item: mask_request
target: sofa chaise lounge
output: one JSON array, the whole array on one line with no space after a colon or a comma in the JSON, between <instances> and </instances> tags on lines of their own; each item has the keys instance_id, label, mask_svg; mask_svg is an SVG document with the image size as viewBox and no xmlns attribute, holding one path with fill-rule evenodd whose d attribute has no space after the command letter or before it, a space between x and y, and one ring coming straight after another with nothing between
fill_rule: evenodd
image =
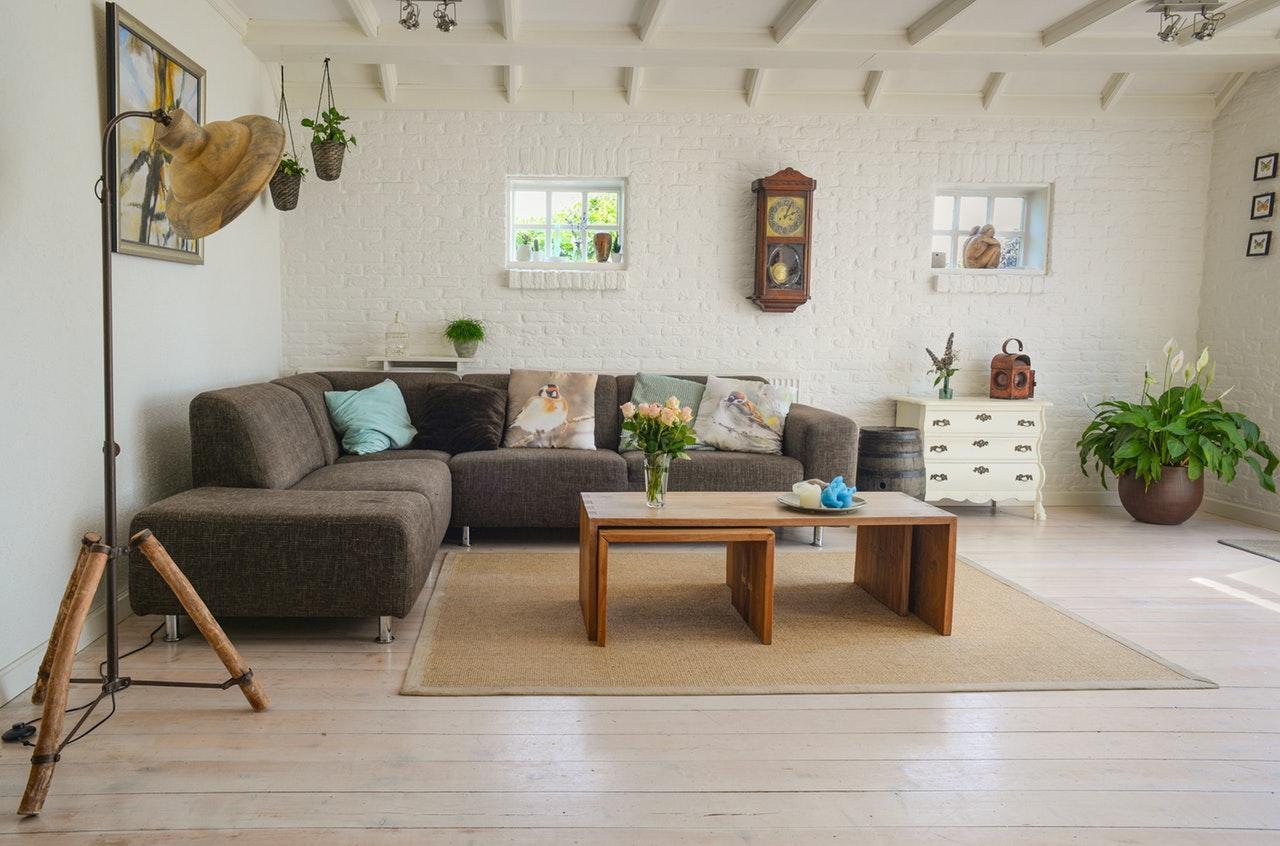
<instances>
[{"instance_id":1,"label":"sofa chaise lounge","mask_svg":"<svg viewBox=\"0 0 1280 846\"><path fill-rule=\"evenodd\" d=\"M422 590L438 548L450 526L461 529L463 545L470 545L471 528L570 528L577 525L579 491L643 491L642 453L618 451L621 419L617 406L631 397L634 376L600 375L595 391L595 450L510 448L454 454L414 448L363 455L344 455L326 412L324 392L365 389L389 377L401 387L412 421L417 424L432 384L459 379L452 373L315 372L199 394L190 405L193 489L152 504L133 517L132 530L150 529L160 537L214 614L227 617L378 617L380 641L391 640L391 618L406 616ZM673 462L669 487L674 490L785 490L805 478L854 477L857 429L850 418L796 403L786 419L782 456L712 451L690 452L692 460ZM135 553L130 562L130 601L135 614L164 614L173 632L182 608L148 563ZM508 374L468 374L463 379L506 390Z\"/></svg>"}]
</instances>

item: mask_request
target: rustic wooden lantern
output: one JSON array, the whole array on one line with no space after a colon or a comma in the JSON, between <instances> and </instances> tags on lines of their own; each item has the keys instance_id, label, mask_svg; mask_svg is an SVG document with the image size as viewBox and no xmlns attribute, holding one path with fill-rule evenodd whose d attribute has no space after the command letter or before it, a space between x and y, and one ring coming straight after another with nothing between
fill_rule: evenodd
<instances>
[{"instance_id":1,"label":"rustic wooden lantern","mask_svg":"<svg viewBox=\"0 0 1280 846\"><path fill-rule=\"evenodd\" d=\"M1001 399L1025 399L1034 397L1035 381L1035 372L1031 367L1031 358L1023 352L1023 343L1018 338L1009 338L1003 343L1001 353L994 356L991 362L991 370L989 388L989 397ZM1014 341L1018 346L1018 353L1010 353L1007 346Z\"/></svg>"}]
</instances>

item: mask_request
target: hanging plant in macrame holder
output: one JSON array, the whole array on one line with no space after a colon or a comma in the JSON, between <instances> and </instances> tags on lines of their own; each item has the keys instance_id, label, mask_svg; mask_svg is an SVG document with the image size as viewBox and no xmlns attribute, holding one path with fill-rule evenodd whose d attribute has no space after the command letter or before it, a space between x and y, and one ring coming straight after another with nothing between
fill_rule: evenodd
<instances>
[{"instance_id":1,"label":"hanging plant in macrame holder","mask_svg":"<svg viewBox=\"0 0 1280 846\"><path fill-rule=\"evenodd\" d=\"M281 93L277 120L287 128L291 151L283 155L276 171L269 183L270 191L273 203L278 210L287 211L295 209L299 201L300 186L307 171L300 163L293 138L291 122L285 92L285 84L284 69L282 65L281 70Z\"/></svg>"},{"instance_id":2,"label":"hanging plant in macrame holder","mask_svg":"<svg viewBox=\"0 0 1280 846\"><path fill-rule=\"evenodd\" d=\"M356 146L356 137L348 135L340 125L349 118L339 113L335 106L329 67L330 59L326 57L324 62L320 94L314 119L302 119L301 124L313 130L311 149L317 177L325 181L337 180L341 173L345 151L348 146ZM327 97L327 108L323 108Z\"/></svg>"}]
</instances>

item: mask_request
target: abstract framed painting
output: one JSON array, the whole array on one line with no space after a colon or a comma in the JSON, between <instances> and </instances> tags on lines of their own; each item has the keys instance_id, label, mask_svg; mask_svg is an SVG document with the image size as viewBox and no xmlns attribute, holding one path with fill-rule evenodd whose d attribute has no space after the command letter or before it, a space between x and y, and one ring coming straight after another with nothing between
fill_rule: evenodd
<instances>
[{"instance_id":1,"label":"abstract framed painting","mask_svg":"<svg viewBox=\"0 0 1280 846\"><path fill-rule=\"evenodd\" d=\"M114 252L193 264L203 264L203 239L184 239L174 232L165 213L168 155L154 140L155 122L139 118L121 122L116 129L107 174L113 185ZM205 122L205 72L203 68L114 3L107 3L108 119L124 111L183 108L197 123Z\"/></svg>"}]
</instances>

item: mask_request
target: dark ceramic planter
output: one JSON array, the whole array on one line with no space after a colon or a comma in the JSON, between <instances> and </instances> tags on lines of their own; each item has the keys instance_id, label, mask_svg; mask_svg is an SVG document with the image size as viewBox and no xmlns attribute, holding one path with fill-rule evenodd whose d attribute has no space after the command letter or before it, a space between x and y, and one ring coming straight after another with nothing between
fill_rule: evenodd
<instances>
[{"instance_id":1,"label":"dark ceramic planter","mask_svg":"<svg viewBox=\"0 0 1280 846\"><path fill-rule=\"evenodd\" d=\"M1192 482L1187 476L1187 467L1162 467L1161 478L1144 490L1144 483L1131 472L1119 477L1119 496L1124 507L1135 520L1147 523L1165 525L1178 525L1190 518L1200 507L1204 494L1204 475Z\"/></svg>"}]
</instances>

